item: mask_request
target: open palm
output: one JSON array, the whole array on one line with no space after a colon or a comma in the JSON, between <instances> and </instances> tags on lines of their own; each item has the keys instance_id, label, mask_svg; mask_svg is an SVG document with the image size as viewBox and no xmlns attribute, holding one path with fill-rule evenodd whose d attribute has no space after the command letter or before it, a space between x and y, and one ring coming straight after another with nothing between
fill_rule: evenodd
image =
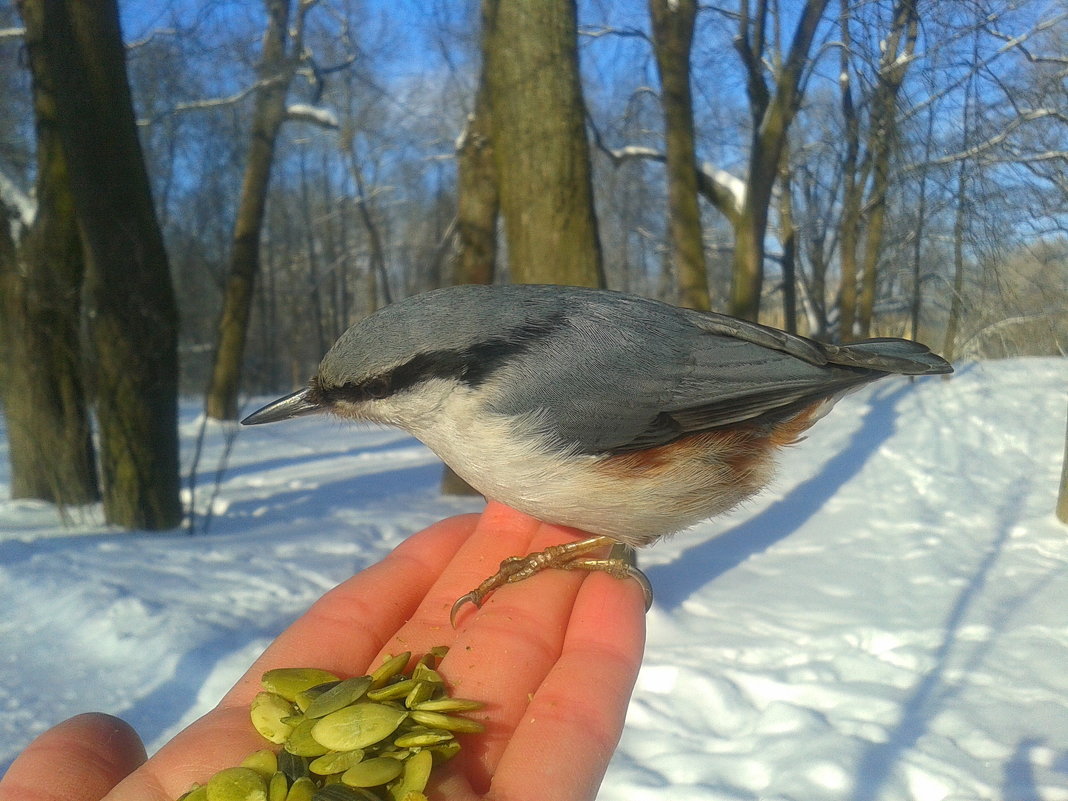
<instances>
[{"instance_id":1,"label":"open palm","mask_svg":"<svg viewBox=\"0 0 1068 801\"><path fill-rule=\"evenodd\" d=\"M80 715L43 734L16 760L0 784L0 801L172 801L196 782L204 782L217 770L235 765L264 744L249 722L248 708L263 672L274 667L317 666L343 676L365 674L387 655L409 650L418 655L439 644L452 648L439 668L455 696L484 701L486 707L473 715L486 724L485 734L461 736L463 751L435 773L427 794L435 800L548 798L565 801L593 799L618 739L644 645L643 596L637 584L595 574L549 571L495 593L480 611L464 609L454 630L448 622L453 601L495 570L501 560L581 536L579 532L545 524L493 502L482 514L447 519L407 539L384 560L330 591L271 645L213 711L186 729L147 761L140 740L125 723L101 714Z\"/></svg>"}]
</instances>

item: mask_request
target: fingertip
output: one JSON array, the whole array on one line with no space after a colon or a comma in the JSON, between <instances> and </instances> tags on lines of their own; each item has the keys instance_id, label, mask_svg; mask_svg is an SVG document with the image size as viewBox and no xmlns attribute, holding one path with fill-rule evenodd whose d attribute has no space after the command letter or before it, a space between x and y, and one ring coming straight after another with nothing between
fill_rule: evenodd
<instances>
[{"instance_id":1,"label":"fingertip","mask_svg":"<svg viewBox=\"0 0 1068 801\"><path fill-rule=\"evenodd\" d=\"M15 761L0 782L0 801L98 801L146 760L146 751L139 737L130 725L115 717L101 713L85 713L67 720L40 735Z\"/></svg>"}]
</instances>

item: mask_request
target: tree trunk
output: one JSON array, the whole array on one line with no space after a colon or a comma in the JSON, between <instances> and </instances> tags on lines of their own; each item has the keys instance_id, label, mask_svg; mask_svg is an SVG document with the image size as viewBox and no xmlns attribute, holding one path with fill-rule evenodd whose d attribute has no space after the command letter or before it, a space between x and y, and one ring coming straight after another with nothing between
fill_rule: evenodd
<instances>
[{"instance_id":1,"label":"tree trunk","mask_svg":"<svg viewBox=\"0 0 1068 801\"><path fill-rule=\"evenodd\" d=\"M255 280L260 268L259 246L277 137L285 116L287 90L293 73L286 51L291 0L265 0L269 18L259 70L259 85L249 147L231 246L230 261L219 324L211 378L206 400L206 415L219 420L235 420L238 412L238 396Z\"/></svg>"},{"instance_id":2,"label":"tree trunk","mask_svg":"<svg viewBox=\"0 0 1068 801\"><path fill-rule=\"evenodd\" d=\"M767 2L758 0L754 14L750 12L749 0L740 3L739 32L735 44L747 73L747 89L753 126L745 199L735 230L734 269L730 308L733 315L756 321L759 315L769 205L788 129L801 103L803 71L816 30L828 0L807 0L802 9L787 56L776 70L776 86L774 94L770 93L764 77L764 55L767 44L766 30Z\"/></svg>"},{"instance_id":3,"label":"tree trunk","mask_svg":"<svg viewBox=\"0 0 1068 801\"><path fill-rule=\"evenodd\" d=\"M963 308L964 242L967 203L965 194L967 184L966 161L962 160L958 168L956 199L953 234L953 261L954 267L951 304L942 351L945 360L952 362L956 355L955 351L957 335ZM967 118L967 107L965 114Z\"/></svg>"},{"instance_id":4,"label":"tree trunk","mask_svg":"<svg viewBox=\"0 0 1068 801\"><path fill-rule=\"evenodd\" d=\"M483 74L477 92L474 111L469 117L466 129L457 149L457 175L458 189L457 224L458 250L454 272L455 284L488 284L493 282L496 267L497 247L497 221L499 210L499 193L489 115L486 79Z\"/></svg>"},{"instance_id":5,"label":"tree trunk","mask_svg":"<svg viewBox=\"0 0 1068 801\"><path fill-rule=\"evenodd\" d=\"M27 48L32 64L34 107L37 135L36 215L29 231L18 244L12 239L10 221L0 214L0 346L4 377L0 384L7 424L11 470L11 494L13 498L38 498L63 506L86 504L100 499L83 376L83 361L80 340L81 287L84 268L81 243L57 121L54 88L46 82L45 49L27 34ZM41 19L33 20L33 36L41 35ZM25 14L37 13L38 9L23 8Z\"/></svg>"},{"instance_id":6,"label":"tree trunk","mask_svg":"<svg viewBox=\"0 0 1068 801\"><path fill-rule=\"evenodd\" d=\"M177 430L177 315L167 262L139 142L125 68L125 54L115 0L86 3L79 0L21 0L30 46L41 50L30 62L42 71L42 81L54 87L59 130L85 255L85 296L89 311L89 335L93 348L106 520L127 528L169 529L181 522Z\"/></svg>"},{"instance_id":7,"label":"tree trunk","mask_svg":"<svg viewBox=\"0 0 1068 801\"><path fill-rule=\"evenodd\" d=\"M897 145L897 98L915 49L919 23L917 0L897 0L890 31L884 42L873 99L868 144L869 157L872 164L872 182L867 205L869 210L860 296L858 310L858 333L861 338L869 336L873 319L878 273L878 262L882 251L887 197L890 184L891 157Z\"/></svg>"},{"instance_id":8,"label":"tree trunk","mask_svg":"<svg viewBox=\"0 0 1068 801\"><path fill-rule=\"evenodd\" d=\"M603 286L604 276L593 201L590 160L578 67L576 10L574 0L527 0L521 3L483 0L483 58L492 118L492 136L500 185L500 204L504 219L511 279L518 282Z\"/></svg>"},{"instance_id":9,"label":"tree trunk","mask_svg":"<svg viewBox=\"0 0 1068 801\"><path fill-rule=\"evenodd\" d=\"M779 238L782 245L782 256L781 265L783 288L783 303L784 327L788 332L797 333L797 272L796 268L797 254L797 229L794 219L792 189L792 172L790 163L789 148L785 147L783 151L780 169L779 220Z\"/></svg>"},{"instance_id":10,"label":"tree trunk","mask_svg":"<svg viewBox=\"0 0 1068 801\"><path fill-rule=\"evenodd\" d=\"M650 0L654 47L661 83L661 104L664 112L665 128L669 226L672 260L677 279L679 301L681 305L697 309L710 310L711 302L705 263L703 234L698 199L693 110L690 80L690 60L697 6L695 0Z\"/></svg>"}]
</instances>

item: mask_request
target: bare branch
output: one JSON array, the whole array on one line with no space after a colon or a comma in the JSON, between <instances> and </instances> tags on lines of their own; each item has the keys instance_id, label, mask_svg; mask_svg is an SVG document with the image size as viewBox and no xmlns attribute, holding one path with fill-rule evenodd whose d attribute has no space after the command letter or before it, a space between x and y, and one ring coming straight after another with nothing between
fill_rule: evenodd
<instances>
[{"instance_id":1,"label":"bare branch","mask_svg":"<svg viewBox=\"0 0 1068 801\"><path fill-rule=\"evenodd\" d=\"M8 28L0 29L0 42L10 39L22 38L25 34L25 28L17 27Z\"/></svg>"}]
</instances>

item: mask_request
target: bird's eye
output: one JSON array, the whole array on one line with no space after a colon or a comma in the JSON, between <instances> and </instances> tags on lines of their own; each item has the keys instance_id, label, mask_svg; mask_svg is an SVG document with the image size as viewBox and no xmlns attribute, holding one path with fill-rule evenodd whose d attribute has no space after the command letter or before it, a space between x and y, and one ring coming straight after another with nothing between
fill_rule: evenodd
<instances>
[{"instance_id":1,"label":"bird's eye","mask_svg":"<svg viewBox=\"0 0 1068 801\"><path fill-rule=\"evenodd\" d=\"M363 386L364 395L369 399L381 399L387 397L390 393L390 384L388 378L380 376L368 380Z\"/></svg>"}]
</instances>

